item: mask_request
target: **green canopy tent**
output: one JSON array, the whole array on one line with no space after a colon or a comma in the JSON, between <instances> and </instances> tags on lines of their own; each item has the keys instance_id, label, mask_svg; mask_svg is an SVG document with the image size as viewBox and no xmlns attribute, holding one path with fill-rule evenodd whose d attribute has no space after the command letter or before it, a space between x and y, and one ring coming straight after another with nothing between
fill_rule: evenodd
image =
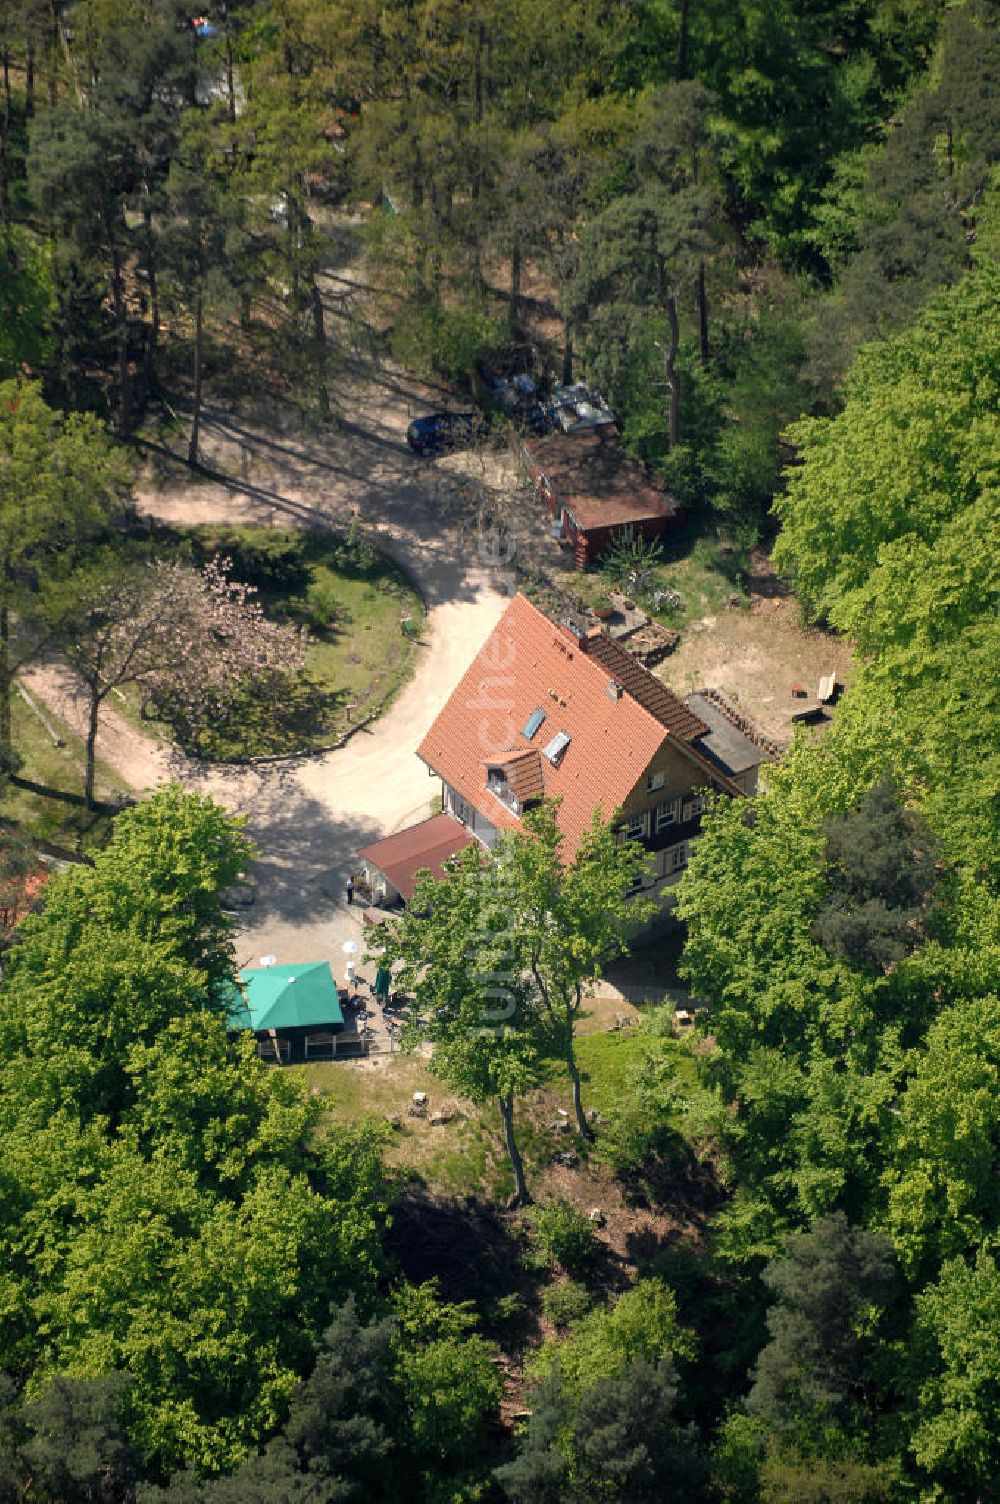
<instances>
[{"instance_id":1,"label":"green canopy tent","mask_svg":"<svg viewBox=\"0 0 1000 1504\"><path fill-rule=\"evenodd\" d=\"M227 1004L227 1021L230 1032L253 1031L262 1045L269 1041L277 1058L287 1061L298 1061L335 1053L334 1035L344 1028L344 1018L337 986L329 962L319 962L246 969L240 973L240 985L231 989Z\"/></svg>"}]
</instances>

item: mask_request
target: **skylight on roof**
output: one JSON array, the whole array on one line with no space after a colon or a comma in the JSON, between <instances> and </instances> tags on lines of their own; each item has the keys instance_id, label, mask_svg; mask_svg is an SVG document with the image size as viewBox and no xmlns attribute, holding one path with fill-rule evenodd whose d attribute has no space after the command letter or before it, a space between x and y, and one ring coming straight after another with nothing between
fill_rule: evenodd
<instances>
[{"instance_id":1,"label":"skylight on roof","mask_svg":"<svg viewBox=\"0 0 1000 1504\"><path fill-rule=\"evenodd\" d=\"M546 718L546 712L540 708L536 708L530 715L522 730L522 734L526 739L531 740L537 732Z\"/></svg>"},{"instance_id":2,"label":"skylight on roof","mask_svg":"<svg viewBox=\"0 0 1000 1504\"><path fill-rule=\"evenodd\" d=\"M543 754L553 765L557 765L563 755L570 744L571 740L570 734L560 730L543 749Z\"/></svg>"}]
</instances>

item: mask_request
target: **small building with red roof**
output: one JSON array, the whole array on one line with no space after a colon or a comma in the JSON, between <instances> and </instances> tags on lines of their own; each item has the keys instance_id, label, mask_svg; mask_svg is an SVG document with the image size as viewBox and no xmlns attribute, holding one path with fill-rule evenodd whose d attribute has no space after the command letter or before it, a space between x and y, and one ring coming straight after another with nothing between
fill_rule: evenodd
<instances>
[{"instance_id":1,"label":"small building with red roof","mask_svg":"<svg viewBox=\"0 0 1000 1504\"><path fill-rule=\"evenodd\" d=\"M684 511L677 499L657 486L640 463L626 456L614 425L602 425L571 433L557 432L522 439L523 453L537 494L560 525L561 535L573 548L576 567L582 570L627 528L634 536L653 540L683 522Z\"/></svg>"},{"instance_id":2,"label":"small building with red roof","mask_svg":"<svg viewBox=\"0 0 1000 1504\"><path fill-rule=\"evenodd\" d=\"M390 906L400 901L409 902L412 898L417 872L427 869L437 878L442 875L447 860L475 841L473 834L450 814L441 813L362 848L357 853L364 865L364 876L372 898L380 906Z\"/></svg>"}]
</instances>

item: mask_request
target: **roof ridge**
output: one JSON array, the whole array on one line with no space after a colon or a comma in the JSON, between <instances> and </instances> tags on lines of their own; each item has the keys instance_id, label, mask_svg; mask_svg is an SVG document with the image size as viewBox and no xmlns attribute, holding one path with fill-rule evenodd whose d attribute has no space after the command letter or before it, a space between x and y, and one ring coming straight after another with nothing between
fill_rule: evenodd
<instances>
[{"instance_id":1,"label":"roof ridge","mask_svg":"<svg viewBox=\"0 0 1000 1504\"><path fill-rule=\"evenodd\" d=\"M685 732L664 722L635 692L627 682L622 681L622 688L632 701L653 718L655 722L676 739L687 742L709 730L708 726L669 685L657 677L624 645L605 633L598 633L590 640L600 645L596 650L583 651L605 675L615 672L613 665L602 661L602 656L620 659L617 667L644 684L648 682L650 694L665 698L675 705L678 712L698 727Z\"/></svg>"},{"instance_id":2,"label":"roof ridge","mask_svg":"<svg viewBox=\"0 0 1000 1504\"><path fill-rule=\"evenodd\" d=\"M484 764L490 766L505 766L528 757L540 757L540 752L539 748L533 746L513 750L507 753L501 753L492 758L484 759Z\"/></svg>"},{"instance_id":3,"label":"roof ridge","mask_svg":"<svg viewBox=\"0 0 1000 1504\"><path fill-rule=\"evenodd\" d=\"M512 602L512 606L521 600L538 616L544 621L551 630L568 642L568 638L562 626L554 621L538 606L527 597L523 592L519 591ZM597 675L606 683L610 672L598 662L580 642L590 639L586 636L582 639L577 636L575 647L571 650L580 655L581 660L594 670ZM623 686L633 704L662 732L672 734L652 712ZM594 637L610 642L614 640L598 632ZM649 673L638 661L634 660L637 668L643 668L644 672ZM661 683L651 675L657 685ZM547 715L551 715L551 711L546 710Z\"/></svg>"}]
</instances>

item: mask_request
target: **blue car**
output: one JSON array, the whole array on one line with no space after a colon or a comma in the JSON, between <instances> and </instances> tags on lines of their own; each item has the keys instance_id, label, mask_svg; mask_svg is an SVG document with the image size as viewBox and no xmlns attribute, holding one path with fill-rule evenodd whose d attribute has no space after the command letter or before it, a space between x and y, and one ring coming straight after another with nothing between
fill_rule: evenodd
<instances>
[{"instance_id":1,"label":"blue car","mask_svg":"<svg viewBox=\"0 0 1000 1504\"><path fill-rule=\"evenodd\" d=\"M414 452L423 455L433 454L472 445L476 434L476 415L472 413L451 413L443 412L412 420L407 430L407 443Z\"/></svg>"}]
</instances>

